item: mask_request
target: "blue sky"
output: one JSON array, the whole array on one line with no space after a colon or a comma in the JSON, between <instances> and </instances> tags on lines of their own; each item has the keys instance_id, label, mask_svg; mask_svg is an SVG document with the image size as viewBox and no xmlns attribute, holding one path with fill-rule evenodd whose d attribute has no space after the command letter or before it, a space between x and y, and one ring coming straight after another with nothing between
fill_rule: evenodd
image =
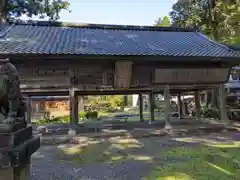
<instances>
[{"instance_id":1,"label":"blue sky","mask_svg":"<svg viewBox=\"0 0 240 180\"><path fill-rule=\"evenodd\" d=\"M60 21L72 22L83 23L92 23L107 24L111 24L140 25L153 25L154 21L161 17L168 15L171 10L173 3L177 0L69 0L71 13L64 11L60 13Z\"/></svg>"},{"instance_id":2,"label":"blue sky","mask_svg":"<svg viewBox=\"0 0 240 180\"><path fill-rule=\"evenodd\" d=\"M113 24L142 25L153 25L154 21L160 17L164 17L162 16L168 15L175 0L70 0L70 5L71 13L65 12L60 13L61 21L88 23Z\"/></svg>"}]
</instances>

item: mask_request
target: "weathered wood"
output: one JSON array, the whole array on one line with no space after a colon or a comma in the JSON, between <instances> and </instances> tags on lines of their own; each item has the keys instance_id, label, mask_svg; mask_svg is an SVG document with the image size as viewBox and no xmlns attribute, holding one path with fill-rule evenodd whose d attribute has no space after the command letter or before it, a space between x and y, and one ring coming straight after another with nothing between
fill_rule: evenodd
<instances>
[{"instance_id":1,"label":"weathered wood","mask_svg":"<svg viewBox=\"0 0 240 180\"><path fill-rule=\"evenodd\" d=\"M140 121L143 122L144 121L143 114L143 98L142 94L139 94L139 111Z\"/></svg>"},{"instance_id":2,"label":"weathered wood","mask_svg":"<svg viewBox=\"0 0 240 180\"><path fill-rule=\"evenodd\" d=\"M115 72L114 87L118 89L122 89L129 88L130 86L132 70L132 62L130 61L116 61L115 66Z\"/></svg>"},{"instance_id":3,"label":"weathered wood","mask_svg":"<svg viewBox=\"0 0 240 180\"><path fill-rule=\"evenodd\" d=\"M84 111L84 97L82 96L78 96L78 110L79 112Z\"/></svg>"},{"instance_id":4,"label":"weathered wood","mask_svg":"<svg viewBox=\"0 0 240 180\"><path fill-rule=\"evenodd\" d=\"M21 80L21 89L52 88L69 88L70 84L68 82L70 74L69 73L69 69L74 72L74 76L75 86L81 89L97 89L100 87L113 86L114 72L114 67L112 67L111 63L105 64L107 63L99 64L101 63L91 64L66 64L64 67L60 61L59 64L54 64L50 63L49 65L43 64L38 65L28 64L26 66L20 65L16 65L19 72Z\"/></svg>"},{"instance_id":5,"label":"weathered wood","mask_svg":"<svg viewBox=\"0 0 240 180\"><path fill-rule=\"evenodd\" d=\"M132 68L132 74L131 83L131 87L147 86L151 86L152 82L152 73L154 69L153 68L146 65L136 65L134 64Z\"/></svg>"},{"instance_id":6,"label":"weathered wood","mask_svg":"<svg viewBox=\"0 0 240 180\"><path fill-rule=\"evenodd\" d=\"M178 93L177 96L178 107L179 119L182 119L183 117L183 107L181 97L181 93Z\"/></svg>"},{"instance_id":7,"label":"weathered wood","mask_svg":"<svg viewBox=\"0 0 240 180\"><path fill-rule=\"evenodd\" d=\"M194 68L190 69L184 68L180 68L182 69L155 69L155 76L154 83L171 84L186 84L190 83L194 84L207 83L211 83L226 82L228 79L229 69L227 68Z\"/></svg>"},{"instance_id":8,"label":"weathered wood","mask_svg":"<svg viewBox=\"0 0 240 180\"><path fill-rule=\"evenodd\" d=\"M201 112L200 97L200 91L195 91L194 94L195 102L196 114L196 118L197 120L201 120Z\"/></svg>"},{"instance_id":9,"label":"weathered wood","mask_svg":"<svg viewBox=\"0 0 240 180\"><path fill-rule=\"evenodd\" d=\"M171 98L169 91L169 85L166 85L164 89L164 97L165 109L164 113L165 117L165 126L166 128L171 127L171 123L170 125L171 119L171 106L170 102Z\"/></svg>"},{"instance_id":10,"label":"weathered wood","mask_svg":"<svg viewBox=\"0 0 240 180\"><path fill-rule=\"evenodd\" d=\"M69 84L71 84L71 86L69 90L69 101L70 109L69 107L70 115L70 125L69 134L73 135L77 133L76 132L75 128L78 121L78 98L76 94L75 85L75 75L73 69L69 69Z\"/></svg>"},{"instance_id":11,"label":"weathered wood","mask_svg":"<svg viewBox=\"0 0 240 180\"><path fill-rule=\"evenodd\" d=\"M77 88L81 91L99 91L113 88L114 80L114 71L116 71L115 76L118 80L118 84L123 81L128 89L129 81L131 81L130 88L140 88L161 89L160 84L165 84L165 82L169 82L169 77L172 82L172 84L179 83L183 85L171 85L171 89L196 89L201 88L206 89L215 86L219 83L214 81L215 85L210 83L209 76L219 78L219 74L227 79L227 75L223 73L219 73L209 72L215 69L217 68L208 68L209 71L206 76L208 76L206 81L201 81L202 73L199 74L200 80L196 80L195 75L191 75L190 71L199 71L195 69L163 69L168 67L165 66L161 69L158 68L154 74L154 70L155 66L144 64L135 64L129 65L133 62L125 61L120 61L116 64L127 63L128 65L124 67L122 66L116 65L116 69L114 62L104 62L92 63L90 62L68 63L60 61L50 61L34 64L35 63L19 64L15 64L19 72L21 81L21 90L36 89L44 89L48 88L55 89L70 89L69 78L69 69L73 70L75 81L75 88ZM191 81L186 80L185 76L191 76L193 77ZM224 71L228 68L219 68ZM114 90L120 89L117 86ZM176 82L175 77L179 77ZM185 80L181 82L179 78ZM118 69L122 69L118 73Z\"/></svg>"},{"instance_id":12,"label":"weathered wood","mask_svg":"<svg viewBox=\"0 0 240 180\"><path fill-rule=\"evenodd\" d=\"M48 87L48 86L52 87L59 86L63 86L68 85L69 73L68 68L66 67L62 67L58 65L57 65L53 67L51 66L47 67L46 65L44 66L36 67L33 65L19 66L18 64L17 68L20 76L21 86L21 87L32 86L36 88L37 87L43 86Z\"/></svg>"},{"instance_id":13,"label":"weathered wood","mask_svg":"<svg viewBox=\"0 0 240 180\"><path fill-rule=\"evenodd\" d=\"M154 121L155 119L154 109L155 107L154 108L155 104L155 98L153 92L150 92L149 94L149 98L150 112L150 122Z\"/></svg>"},{"instance_id":14,"label":"weathered wood","mask_svg":"<svg viewBox=\"0 0 240 180\"><path fill-rule=\"evenodd\" d=\"M31 123L32 113L32 102L31 97L27 96L26 99L26 101L27 111L25 112L27 123L31 124L29 123Z\"/></svg>"},{"instance_id":15,"label":"weathered wood","mask_svg":"<svg viewBox=\"0 0 240 180\"><path fill-rule=\"evenodd\" d=\"M220 110L220 116L221 120L225 121L226 123L228 120L227 112L226 101L226 93L225 86L224 84L220 84L219 89L219 94Z\"/></svg>"},{"instance_id":16,"label":"weathered wood","mask_svg":"<svg viewBox=\"0 0 240 180\"><path fill-rule=\"evenodd\" d=\"M69 91L69 101L70 109L69 107L70 115L70 131L75 131L75 128L78 121L78 101L75 90L73 89L75 88L71 88Z\"/></svg>"}]
</instances>

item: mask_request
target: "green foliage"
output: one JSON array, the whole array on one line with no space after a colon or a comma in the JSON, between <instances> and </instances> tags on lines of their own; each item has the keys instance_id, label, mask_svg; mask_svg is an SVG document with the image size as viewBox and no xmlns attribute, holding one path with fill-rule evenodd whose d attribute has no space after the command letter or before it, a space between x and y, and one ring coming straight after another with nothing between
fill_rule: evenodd
<instances>
[{"instance_id":1,"label":"green foliage","mask_svg":"<svg viewBox=\"0 0 240 180\"><path fill-rule=\"evenodd\" d=\"M173 24L173 26L182 27L197 28L211 38L218 41L226 43L235 43L239 42L239 33L240 28L239 24L240 20L240 0L198 0L199 1L193 0L178 0L173 6L173 10L170 14Z\"/></svg>"},{"instance_id":2,"label":"green foliage","mask_svg":"<svg viewBox=\"0 0 240 180\"><path fill-rule=\"evenodd\" d=\"M79 120L84 118L86 116L86 112L83 111L78 113L78 118Z\"/></svg>"},{"instance_id":3,"label":"green foliage","mask_svg":"<svg viewBox=\"0 0 240 180\"><path fill-rule=\"evenodd\" d=\"M201 110L201 116L204 118L209 118L220 119L220 113L219 109L210 107L211 108L203 107Z\"/></svg>"},{"instance_id":4,"label":"green foliage","mask_svg":"<svg viewBox=\"0 0 240 180\"><path fill-rule=\"evenodd\" d=\"M0 4L0 8L1 14L5 19L8 18L17 18L22 16L23 15L27 15L28 17L32 17L33 15L38 16L40 16L40 18L49 17L50 20L55 20L59 19L59 12L62 10L68 10L69 4L70 3L66 0L59 0L55 1L47 0L2 0Z\"/></svg>"},{"instance_id":5,"label":"green foliage","mask_svg":"<svg viewBox=\"0 0 240 180\"><path fill-rule=\"evenodd\" d=\"M66 116L61 116L50 119L45 119L33 121L32 124L40 124L38 125L42 124L40 125L45 124L56 124L65 123L69 123L70 121L70 116L68 115L64 115ZM78 119L79 121L84 120L82 119L86 117L86 112L79 112L78 115ZM96 114L96 112L91 112L94 114Z\"/></svg>"},{"instance_id":6,"label":"green foliage","mask_svg":"<svg viewBox=\"0 0 240 180\"><path fill-rule=\"evenodd\" d=\"M163 19L159 18L156 22L155 20L155 26L163 27L167 27L170 26L170 18L168 16L164 16L164 18Z\"/></svg>"},{"instance_id":7,"label":"green foliage","mask_svg":"<svg viewBox=\"0 0 240 180\"><path fill-rule=\"evenodd\" d=\"M85 116L89 118L87 119L92 119L93 120L98 118L98 112L96 111L88 111Z\"/></svg>"},{"instance_id":8,"label":"green foliage","mask_svg":"<svg viewBox=\"0 0 240 180\"><path fill-rule=\"evenodd\" d=\"M104 96L89 96L89 103L88 105L92 107L93 110L98 109L96 110L102 111L106 111L110 109L114 109L115 111L118 107L122 107L124 104L124 100L122 95L108 95Z\"/></svg>"}]
</instances>

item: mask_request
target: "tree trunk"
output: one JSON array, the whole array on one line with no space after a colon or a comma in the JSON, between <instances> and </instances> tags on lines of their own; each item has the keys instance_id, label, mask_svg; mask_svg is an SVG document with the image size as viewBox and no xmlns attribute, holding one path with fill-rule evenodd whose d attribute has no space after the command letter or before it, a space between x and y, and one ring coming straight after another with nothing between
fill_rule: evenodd
<instances>
[{"instance_id":1,"label":"tree trunk","mask_svg":"<svg viewBox=\"0 0 240 180\"><path fill-rule=\"evenodd\" d=\"M220 40L220 35L219 30L220 32L219 23L219 13L216 9L216 1L214 0L208 0L208 14L209 22L208 27L212 29L212 36L215 41L219 42ZM213 89L211 92L211 106L214 107L218 107L218 103L217 99L218 95L218 91L217 89Z\"/></svg>"}]
</instances>

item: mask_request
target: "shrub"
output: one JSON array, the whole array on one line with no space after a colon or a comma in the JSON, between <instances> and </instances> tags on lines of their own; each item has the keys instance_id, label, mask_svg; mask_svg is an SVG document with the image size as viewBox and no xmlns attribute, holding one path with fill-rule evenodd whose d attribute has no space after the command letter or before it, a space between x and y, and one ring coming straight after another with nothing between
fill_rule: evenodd
<instances>
[{"instance_id":1,"label":"shrub","mask_svg":"<svg viewBox=\"0 0 240 180\"><path fill-rule=\"evenodd\" d=\"M98 117L98 112L96 111L88 111L85 116L89 119L97 119Z\"/></svg>"},{"instance_id":2,"label":"shrub","mask_svg":"<svg viewBox=\"0 0 240 180\"><path fill-rule=\"evenodd\" d=\"M78 115L78 119L80 120L84 118L85 118L86 114L86 112L82 111L83 112L79 112Z\"/></svg>"},{"instance_id":3,"label":"shrub","mask_svg":"<svg viewBox=\"0 0 240 180\"><path fill-rule=\"evenodd\" d=\"M204 118L209 118L220 119L220 113L219 109L215 108L211 108L203 107L201 110L201 116Z\"/></svg>"},{"instance_id":4,"label":"shrub","mask_svg":"<svg viewBox=\"0 0 240 180\"><path fill-rule=\"evenodd\" d=\"M70 121L70 116L68 115L64 115L66 116L61 116L55 117L51 119L46 119L34 121L33 120L32 124L54 124L65 123L69 123ZM78 115L78 120L81 121L86 115L86 113L84 112L79 112Z\"/></svg>"}]
</instances>

